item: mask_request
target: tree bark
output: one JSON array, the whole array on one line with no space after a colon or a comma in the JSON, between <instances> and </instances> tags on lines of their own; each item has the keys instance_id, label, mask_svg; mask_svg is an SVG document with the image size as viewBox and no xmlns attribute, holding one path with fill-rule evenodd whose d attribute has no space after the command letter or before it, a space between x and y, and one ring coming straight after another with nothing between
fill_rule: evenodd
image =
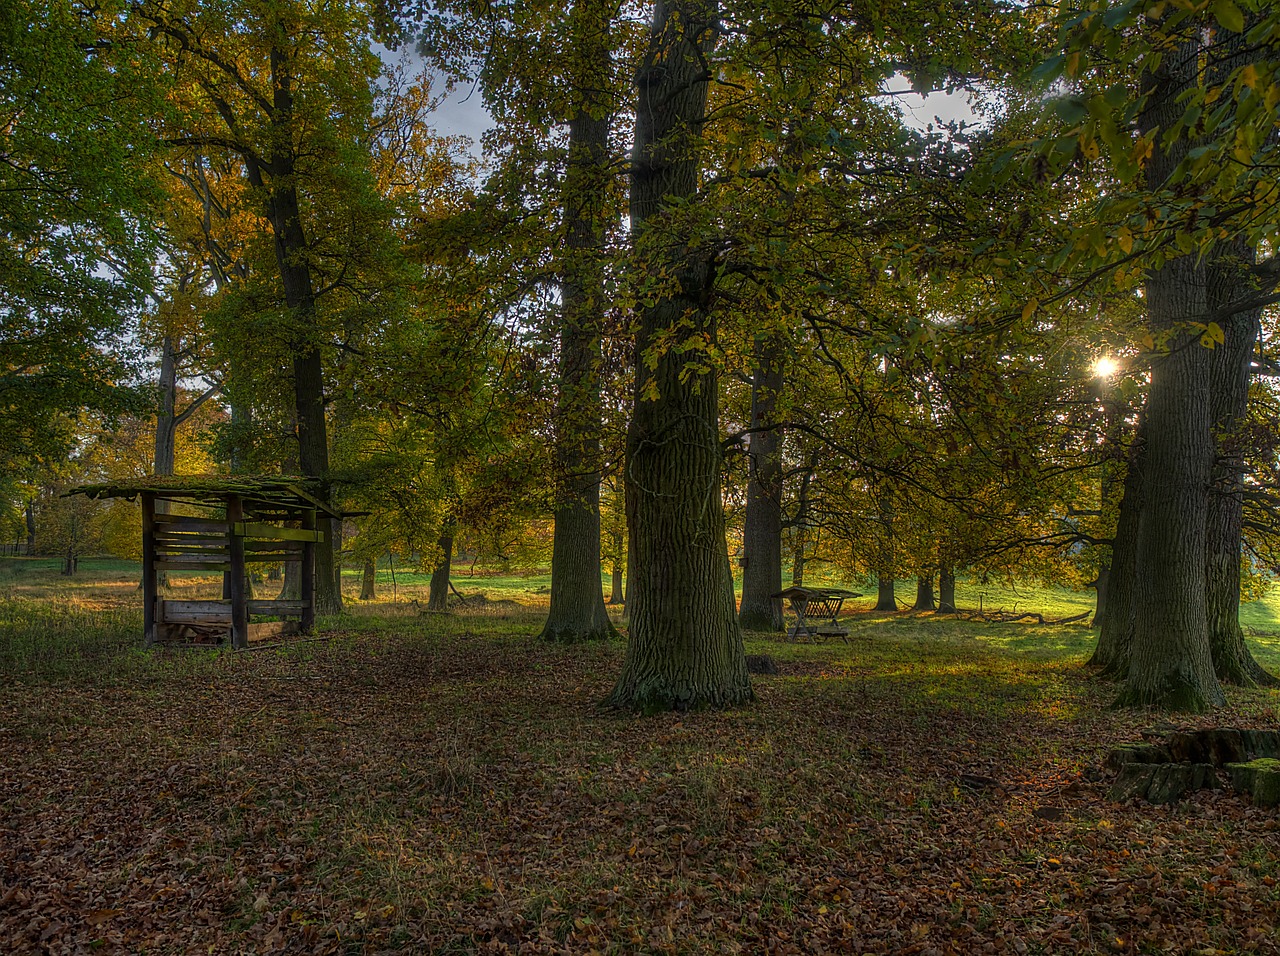
<instances>
[{"instance_id":1,"label":"tree bark","mask_svg":"<svg viewBox=\"0 0 1280 956\"><path fill-rule=\"evenodd\" d=\"M706 61L714 45L717 27L714 3L698 0L678 6L657 0L647 49L637 75L638 100L631 180L631 220L638 258L669 277L660 292L639 308L636 351L635 403L627 441L628 512L631 542L630 638L621 673L607 704L645 712L739 705L754 699L736 615L726 541L720 477L722 461L718 416L718 384L714 361L701 361L703 348L714 348L716 332L711 305L713 278L709 261L684 228L671 228L682 211L673 201L687 202L697 196L700 145L710 77Z\"/></svg>"},{"instance_id":2,"label":"tree bark","mask_svg":"<svg viewBox=\"0 0 1280 956\"><path fill-rule=\"evenodd\" d=\"M937 610L938 614L949 613L953 614L957 612L955 601L955 576L953 568L948 564L943 564L940 569L939 578L939 600Z\"/></svg>"},{"instance_id":3,"label":"tree bark","mask_svg":"<svg viewBox=\"0 0 1280 956\"><path fill-rule=\"evenodd\" d=\"M36 552L36 533L37 529L35 516L34 497L26 502L25 513L26 540L27 556L33 556Z\"/></svg>"},{"instance_id":4,"label":"tree bark","mask_svg":"<svg viewBox=\"0 0 1280 956\"><path fill-rule=\"evenodd\" d=\"M623 571L621 561L613 560L611 568L610 591L610 596L608 602L609 606L624 604L623 591Z\"/></svg>"},{"instance_id":5,"label":"tree bark","mask_svg":"<svg viewBox=\"0 0 1280 956\"><path fill-rule=\"evenodd\" d=\"M540 638L557 644L606 639L617 636L604 604L601 580L600 453L601 403L600 389L601 339L605 302L603 260L606 222L606 199L610 177L608 146L610 102L610 6L597 0L576 0L572 11L574 62L580 65L572 78L575 112L569 123L569 145L563 192L565 225L558 389L554 454L556 489L549 616Z\"/></svg>"},{"instance_id":6,"label":"tree bark","mask_svg":"<svg viewBox=\"0 0 1280 956\"><path fill-rule=\"evenodd\" d=\"M805 550L807 544L808 518L810 503L810 487L814 473L811 468L804 471L797 495L797 503L792 561L792 575L791 584L795 587L803 587L805 567L807 560Z\"/></svg>"},{"instance_id":7,"label":"tree bark","mask_svg":"<svg viewBox=\"0 0 1280 956\"><path fill-rule=\"evenodd\" d=\"M878 596L874 611L898 611L895 593L895 581L893 573L896 562L894 535L894 509L890 492L882 487L877 495L877 504L879 529L876 545L877 549L876 564Z\"/></svg>"},{"instance_id":8,"label":"tree bark","mask_svg":"<svg viewBox=\"0 0 1280 956\"><path fill-rule=\"evenodd\" d=\"M365 601L373 600L376 595L376 556L367 556L363 562L360 600Z\"/></svg>"},{"instance_id":9,"label":"tree bark","mask_svg":"<svg viewBox=\"0 0 1280 956\"><path fill-rule=\"evenodd\" d=\"M1199 334L1185 324L1203 319L1207 306L1203 267L1195 254L1172 258L1148 272L1144 289L1150 328L1166 347L1153 363L1147 401L1146 467L1148 479L1138 528L1135 620L1132 656L1127 681L1118 705L1197 713L1226 702L1215 674L1209 643L1205 577L1207 554L1206 521L1214 455L1209 386L1210 352L1199 344ZM1156 74L1144 78L1149 98L1139 124L1143 134L1154 136L1154 148L1146 169L1149 190L1158 195L1187 150L1185 139L1167 147L1159 136L1181 116L1180 94L1196 82L1199 58L1198 35L1166 53Z\"/></svg>"},{"instance_id":10,"label":"tree bark","mask_svg":"<svg viewBox=\"0 0 1280 956\"><path fill-rule=\"evenodd\" d=\"M774 426L777 401L783 385L784 352L777 338L770 336L757 338L755 345L755 370L752 386L749 450L749 473L743 535L744 559L742 595L739 613L739 626L744 630L780 632L784 629L781 601L771 597L782 590L782 561L781 554L783 465L781 454L781 434Z\"/></svg>"},{"instance_id":11,"label":"tree bark","mask_svg":"<svg viewBox=\"0 0 1280 956\"><path fill-rule=\"evenodd\" d=\"M160 407L157 412L153 457L153 474L157 476L173 476L175 468L177 417L177 361L176 350L172 336L165 335L162 344L159 384L160 394ZM170 510L170 501L159 499L154 504L155 514L167 514ZM168 572L160 571L157 575L157 587L169 588Z\"/></svg>"},{"instance_id":12,"label":"tree bark","mask_svg":"<svg viewBox=\"0 0 1280 956\"><path fill-rule=\"evenodd\" d=\"M451 563L454 539L453 529L451 525L441 535L438 542L442 555L431 575L427 609L434 611L447 611L450 585Z\"/></svg>"},{"instance_id":13,"label":"tree bark","mask_svg":"<svg viewBox=\"0 0 1280 956\"><path fill-rule=\"evenodd\" d=\"M917 593L913 611L935 610L935 600L932 576L922 576L917 579Z\"/></svg>"},{"instance_id":14,"label":"tree bark","mask_svg":"<svg viewBox=\"0 0 1280 956\"><path fill-rule=\"evenodd\" d=\"M895 579L891 576L880 574L877 579L877 602L873 610L897 612L898 608L895 593Z\"/></svg>"},{"instance_id":15,"label":"tree bark","mask_svg":"<svg viewBox=\"0 0 1280 956\"><path fill-rule=\"evenodd\" d=\"M1257 663L1247 646L1239 618L1243 524L1244 456L1237 430L1248 409L1251 360L1261 331L1261 309L1237 313L1222 324L1224 341L1211 355L1211 401L1216 450L1211 494L1208 501L1206 585L1209 638L1215 673L1221 682L1239 686L1278 686L1280 682ZM1209 311L1214 311L1228 304L1254 285L1249 272L1257 257L1247 243L1230 242L1206 262Z\"/></svg>"},{"instance_id":16,"label":"tree bark","mask_svg":"<svg viewBox=\"0 0 1280 956\"><path fill-rule=\"evenodd\" d=\"M324 399L323 357L316 336L316 301L295 175L293 82L288 55L281 42L273 42L270 57L274 93L270 115L276 148L264 164L249 155L245 162L251 183L260 190L265 188L268 218L272 227L274 249L286 303L290 311L293 361L294 407L299 454L298 461L303 476L321 481L326 499L329 464ZM341 611L341 592L336 575L335 543L331 531L316 546L316 613L333 615ZM283 35L283 24L276 28ZM264 182L263 171L269 174Z\"/></svg>"},{"instance_id":17,"label":"tree bark","mask_svg":"<svg viewBox=\"0 0 1280 956\"><path fill-rule=\"evenodd\" d=\"M1115 680L1123 680L1127 677L1132 653L1135 613L1138 538L1138 528L1143 505L1146 437L1147 431L1144 412L1129 450L1117 523L1111 547L1106 601L1098 625L1100 633L1097 646L1087 664L1101 669L1100 676Z\"/></svg>"}]
</instances>

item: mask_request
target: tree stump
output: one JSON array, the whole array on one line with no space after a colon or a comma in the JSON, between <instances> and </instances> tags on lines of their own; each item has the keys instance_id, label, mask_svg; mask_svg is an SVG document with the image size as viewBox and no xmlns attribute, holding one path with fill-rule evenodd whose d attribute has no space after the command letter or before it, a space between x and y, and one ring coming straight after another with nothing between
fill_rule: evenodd
<instances>
[{"instance_id":1,"label":"tree stump","mask_svg":"<svg viewBox=\"0 0 1280 956\"><path fill-rule=\"evenodd\" d=\"M780 672L776 662L770 655L747 655L746 662L748 672L753 674L768 675L778 675Z\"/></svg>"},{"instance_id":2,"label":"tree stump","mask_svg":"<svg viewBox=\"0 0 1280 956\"><path fill-rule=\"evenodd\" d=\"M1190 791L1204 789L1217 789L1217 780L1214 767L1210 764L1196 763L1129 763L1123 766L1107 798L1112 801L1123 802L1138 796L1153 804L1165 804L1177 801Z\"/></svg>"},{"instance_id":3,"label":"tree stump","mask_svg":"<svg viewBox=\"0 0 1280 956\"><path fill-rule=\"evenodd\" d=\"M1228 764L1227 769L1231 772L1232 785L1237 791L1249 793L1255 806L1264 807L1274 807L1280 805L1280 760L1273 758L1260 758L1248 762Z\"/></svg>"},{"instance_id":4,"label":"tree stump","mask_svg":"<svg viewBox=\"0 0 1280 956\"><path fill-rule=\"evenodd\" d=\"M1154 744L1132 744L1113 749L1106 758L1106 767L1111 770L1118 771L1128 764L1158 764L1171 762L1168 752L1162 747Z\"/></svg>"}]
</instances>

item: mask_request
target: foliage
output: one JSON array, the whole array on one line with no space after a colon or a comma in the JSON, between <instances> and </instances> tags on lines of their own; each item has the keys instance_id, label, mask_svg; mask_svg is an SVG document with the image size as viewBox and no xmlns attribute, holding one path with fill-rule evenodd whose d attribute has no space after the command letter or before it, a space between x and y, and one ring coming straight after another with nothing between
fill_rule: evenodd
<instances>
[{"instance_id":1,"label":"foliage","mask_svg":"<svg viewBox=\"0 0 1280 956\"><path fill-rule=\"evenodd\" d=\"M132 388L136 350L129 337L130 322L149 284L154 189L144 166L155 144L147 120L159 110L149 52L115 35L115 25L124 5L17 0L0 10L0 282L0 474L8 478L34 466L57 461L74 443L78 414L83 411L117 412L141 404Z\"/></svg>"}]
</instances>

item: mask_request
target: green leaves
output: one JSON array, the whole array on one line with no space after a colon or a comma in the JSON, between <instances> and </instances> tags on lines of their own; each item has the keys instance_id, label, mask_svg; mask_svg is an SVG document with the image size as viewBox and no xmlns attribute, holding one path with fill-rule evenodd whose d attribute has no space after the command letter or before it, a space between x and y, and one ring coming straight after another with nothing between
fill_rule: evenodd
<instances>
[{"instance_id":1,"label":"green leaves","mask_svg":"<svg viewBox=\"0 0 1280 956\"><path fill-rule=\"evenodd\" d=\"M1212 10L1215 20L1224 28L1236 33L1243 33L1245 29L1245 18L1243 13L1233 0L1215 0L1212 4Z\"/></svg>"}]
</instances>

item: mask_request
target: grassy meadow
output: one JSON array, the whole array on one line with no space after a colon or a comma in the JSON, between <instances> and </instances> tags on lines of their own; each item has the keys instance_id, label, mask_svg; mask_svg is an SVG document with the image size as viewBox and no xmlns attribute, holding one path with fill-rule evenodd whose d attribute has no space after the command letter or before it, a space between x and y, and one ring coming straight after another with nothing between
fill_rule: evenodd
<instances>
[{"instance_id":1,"label":"grassy meadow","mask_svg":"<svg viewBox=\"0 0 1280 956\"><path fill-rule=\"evenodd\" d=\"M141 651L136 564L86 560L75 579L60 578L54 562L0 560L0 952L9 953L982 953L1280 953L1280 817L1222 789L1164 807L1107 802L1104 752L1168 719L1107 709L1115 690L1082 668L1094 635L1085 625L989 624L908 613L870 614L870 599L853 600L848 643L790 644L773 635L747 634L747 652L773 655L781 674L756 677L757 704L732 712L634 718L597 710L621 664L623 643L560 648L536 642L548 578L459 575L454 582L467 600L448 615L421 614L410 602L425 599L426 575L380 572L376 602L357 602L359 575L346 576L349 613L322 621L320 640L241 653ZM1091 594L961 585L959 604L1066 617L1091 607ZM1276 727L1280 693L1232 690L1227 710L1177 724ZM1272 599L1245 606L1245 621L1259 660L1280 671L1280 606ZM174 592L211 597L216 581L174 574ZM969 790L962 774L993 778L997 785Z\"/></svg>"}]
</instances>

